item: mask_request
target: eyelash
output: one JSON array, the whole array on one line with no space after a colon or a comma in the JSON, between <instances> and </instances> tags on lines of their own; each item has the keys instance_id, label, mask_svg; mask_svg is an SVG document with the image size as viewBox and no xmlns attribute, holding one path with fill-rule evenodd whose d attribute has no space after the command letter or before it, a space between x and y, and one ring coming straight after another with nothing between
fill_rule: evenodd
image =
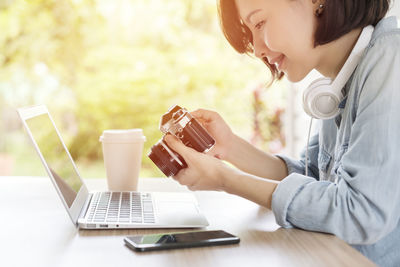
<instances>
[{"instance_id":1,"label":"eyelash","mask_svg":"<svg viewBox=\"0 0 400 267\"><path fill-rule=\"evenodd\" d=\"M261 29L261 28L265 23L264 19L263 21L260 22L255 25L255 27L257 30Z\"/></svg>"}]
</instances>

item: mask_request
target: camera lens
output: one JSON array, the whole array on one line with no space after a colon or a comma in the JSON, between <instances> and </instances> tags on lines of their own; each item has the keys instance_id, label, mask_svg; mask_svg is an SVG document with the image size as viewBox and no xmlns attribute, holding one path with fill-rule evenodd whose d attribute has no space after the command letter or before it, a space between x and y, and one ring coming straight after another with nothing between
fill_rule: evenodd
<instances>
[{"instance_id":1,"label":"camera lens","mask_svg":"<svg viewBox=\"0 0 400 267\"><path fill-rule=\"evenodd\" d=\"M156 144L152 146L151 150L148 155L148 156L164 174L168 177L176 175L180 170L187 167L186 163L182 157L171 149L161 138Z\"/></svg>"}]
</instances>

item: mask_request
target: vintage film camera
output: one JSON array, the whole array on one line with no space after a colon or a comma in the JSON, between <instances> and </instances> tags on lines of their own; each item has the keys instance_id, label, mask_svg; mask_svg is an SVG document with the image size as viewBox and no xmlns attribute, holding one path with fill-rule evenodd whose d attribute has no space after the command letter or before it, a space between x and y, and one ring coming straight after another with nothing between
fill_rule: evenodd
<instances>
[{"instance_id":1,"label":"vintage film camera","mask_svg":"<svg viewBox=\"0 0 400 267\"><path fill-rule=\"evenodd\" d=\"M170 148L164 140L165 135L169 133L180 139L185 145L194 149L200 152L206 152L213 147L215 141L201 125L185 108L175 105L170 108L161 118L159 128L164 135L156 144L152 146L148 156L167 177L174 176L182 169L188 166L182 157Z\"/></svg>"}]
</instances>

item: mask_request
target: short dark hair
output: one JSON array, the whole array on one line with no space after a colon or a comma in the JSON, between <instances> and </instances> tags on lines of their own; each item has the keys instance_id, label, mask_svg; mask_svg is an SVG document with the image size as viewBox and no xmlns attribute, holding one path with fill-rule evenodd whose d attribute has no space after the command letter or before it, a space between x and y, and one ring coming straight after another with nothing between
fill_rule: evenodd
<instances>
[{"instance_id":1,"label":"short dark hair","mask_svg":"<svg viewBox=\"0 0 400 267\"><path fill-rule=\"evenodd\" d=\"M389 9L390 4L390 0L326 0L323 13L318 18L318 24L314 34L314 46L322 45L335 40L357 28L362 28L369 25L376 25L386 14ZM218 11L222 30L227 40L237 52L242 53L250 54L254 53L253 40L250 29L241 20L234 0L218 0ZM264 63L268 66L272 74L272 79L271 84L275 80L279 80L283 77L283 73L278 71L275 65L269 64L266 58L263 58Z\"/></svg>"}]
</instances>

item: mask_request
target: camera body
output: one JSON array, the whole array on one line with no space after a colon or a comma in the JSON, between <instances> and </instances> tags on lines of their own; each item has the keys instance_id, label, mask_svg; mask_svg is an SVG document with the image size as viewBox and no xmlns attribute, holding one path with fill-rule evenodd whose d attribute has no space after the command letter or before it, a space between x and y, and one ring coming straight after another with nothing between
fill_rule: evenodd
<instances>
[{"instance_id":1,"label":"camera body","mask_svg":"<svg viewBox=\"0 0 400 267\"><path fill-rule=\"evenodd\" d=\"M159 128L164 135L156 144L152 146L151 150L148 155L150 159L154 162L165 175L169 177L177 174L182 169L188 166L182 157L170 148L164 140L165 134L172 134L182 141L183 144L194 149L199 152L206 152L213 147L215 141L201 125L186 109L174 104L161 118Z\"/></svg>"}]
</instances>

